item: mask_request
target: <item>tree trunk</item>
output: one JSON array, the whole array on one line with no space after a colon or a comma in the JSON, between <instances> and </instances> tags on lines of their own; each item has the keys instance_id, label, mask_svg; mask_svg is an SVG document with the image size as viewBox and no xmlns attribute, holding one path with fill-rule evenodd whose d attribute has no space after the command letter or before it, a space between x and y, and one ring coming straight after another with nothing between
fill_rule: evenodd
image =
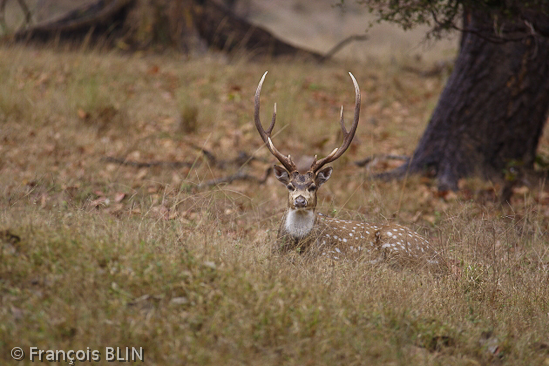
<instances>
[{"instance_id":1,"label":"tree trunk","mask_svg":"<svg viewBox=\"0 0 549 366\"><path fill-rule=\"evenodd\" d=\"M430 171L437 177L439 190L457 190L458 179L477 174L487 179L502 179L506 170L515 167L532 169L540 136L548 114L549 102L549 40L539 36L527 37L520 41L511 41L500 43L491 42L478 33L466 32L462 37L460 52L451 75L422 137L410 161L395 171L397 175ZM467 13L466 26L470 29L494 29L490 15L474 9ZM514 22L514 27L522 23Z\"/></svg>"},{"instance_id":2,"label":"tree trunk","mask_svg":"<svg viewBox=\"0 0 549 366\"><path fill-rule=\"evenodd\" d=\"M84 5L72 11L57 19L38 24L15 33L14 38L17 41L29 41L33 40L41 42L45 42L57 38L61 40L72 40L79 41L87 37L99 37L108 38L121 28L131 7L134 5L136 0L100 0L93 3Z\"/></svg>"},{"instance_id":3,"label":"tree trunk","mask_svg":"<svg viewBox=\"0 0 549 366\"><path fill-rule=\"evenodd\" d=\"M53 40L69 40L76 43L84 41L96 42L100 40L103 46L115 45L124 49L142 49L152 46L179 46L188 52L195 44L193 37L198 35L210 46L229 52L236 50L248 51L251 56L301 56L320 61L327 59L323 55L291 45L264 29L236 16L227 9L211 0L97 0L90 4L86 4L54 20L47 21L17 32L14 36L15 41L32 42L30 41L47 42ZM0 0L0 26L3 2Z\"/></svg>"}]
</instances>

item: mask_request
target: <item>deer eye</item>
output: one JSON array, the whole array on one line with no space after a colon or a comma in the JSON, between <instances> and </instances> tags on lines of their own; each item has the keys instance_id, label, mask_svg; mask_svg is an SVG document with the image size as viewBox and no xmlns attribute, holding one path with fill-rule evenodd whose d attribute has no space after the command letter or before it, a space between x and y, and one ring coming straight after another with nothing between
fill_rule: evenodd
<instances>
[{"instance_id":1,"label":"deer eye","mask_svg":"<svg viewBox=\"0 0 549 366\"><path fill-rule=\"evenodd\" d=\"M309 186L307 189L309 192L313 192L316 191L317 187L314 185Z\"/></svg>"},{"instance_id":2,"label":"deer eye","mask_svg":"<svg viewBox=\"0 0 549 366\"><path fill-rule=\"evenodd\" d=\"M288 183L287 188L289 191L294 191L296 190L294 186L290 184L289 185Z\"/></svg>"}]
</instances>

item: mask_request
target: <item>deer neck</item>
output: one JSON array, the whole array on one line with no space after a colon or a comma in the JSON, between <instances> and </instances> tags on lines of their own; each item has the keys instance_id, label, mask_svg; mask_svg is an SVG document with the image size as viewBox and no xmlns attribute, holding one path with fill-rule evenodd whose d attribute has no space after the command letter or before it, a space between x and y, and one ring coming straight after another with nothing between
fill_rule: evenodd
<instances>
[{"instance_id":1,"label":"deer neck","mask_svg":"<svg viewBox=\"0 0 549 366\"><path fill-rule=\"evenodd\" d=\"M315 222L315 214L314 209L305 210L301 210L289 208L285 218L284 227L288 234L290 234L293 238L298 239L302 239L306 237L310 233L314 226Z\"/></svg>"}]
</instances>

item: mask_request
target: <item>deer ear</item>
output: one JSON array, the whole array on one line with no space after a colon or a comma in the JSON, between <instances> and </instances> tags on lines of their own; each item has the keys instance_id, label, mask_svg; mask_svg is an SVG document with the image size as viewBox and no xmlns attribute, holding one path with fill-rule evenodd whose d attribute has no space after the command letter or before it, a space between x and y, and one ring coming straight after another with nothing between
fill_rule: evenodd
<instances>
[{"instance_id":1,"label":"deer ear","mask_svg":"<svg viewBox=\"0 0 549 366\"><path fill-rule=\"evenodd\" d=\"M315 182L317 186L318 187L319 187L328 180L331 176L333 169L332 167L326 167L318 172L315 178Z\"/></svg>"},{"instance_id":2,"label":"deer ear","mask_svg":"<svg viewBox=\"0 0 549 366\"><path fill-rule=\"evenodd\" d=\"M274 165L274 172L275 176L279 181L285 185L287 185L290 183L290 179L288 171L284 168L280 166L276 165Z\"/></svg>"}]
</instances>

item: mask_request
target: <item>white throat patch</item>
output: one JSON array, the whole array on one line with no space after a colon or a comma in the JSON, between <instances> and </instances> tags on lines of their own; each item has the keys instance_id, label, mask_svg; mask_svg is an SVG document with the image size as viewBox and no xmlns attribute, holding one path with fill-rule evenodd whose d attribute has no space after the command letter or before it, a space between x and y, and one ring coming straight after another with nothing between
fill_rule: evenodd
<instances>
[{"instance_id":1,"label":"white throat patch","mask_svg":"<svg viewBox=\"0 0 549 366\"><path fill-rule=\"evenodd\" d=\"M314 225L315 216L313 210L299 210L289 209L285 222L285 228L288 233L294 238L301 239L308 235L312 229Z\"/></svg>"}]
</instances>

